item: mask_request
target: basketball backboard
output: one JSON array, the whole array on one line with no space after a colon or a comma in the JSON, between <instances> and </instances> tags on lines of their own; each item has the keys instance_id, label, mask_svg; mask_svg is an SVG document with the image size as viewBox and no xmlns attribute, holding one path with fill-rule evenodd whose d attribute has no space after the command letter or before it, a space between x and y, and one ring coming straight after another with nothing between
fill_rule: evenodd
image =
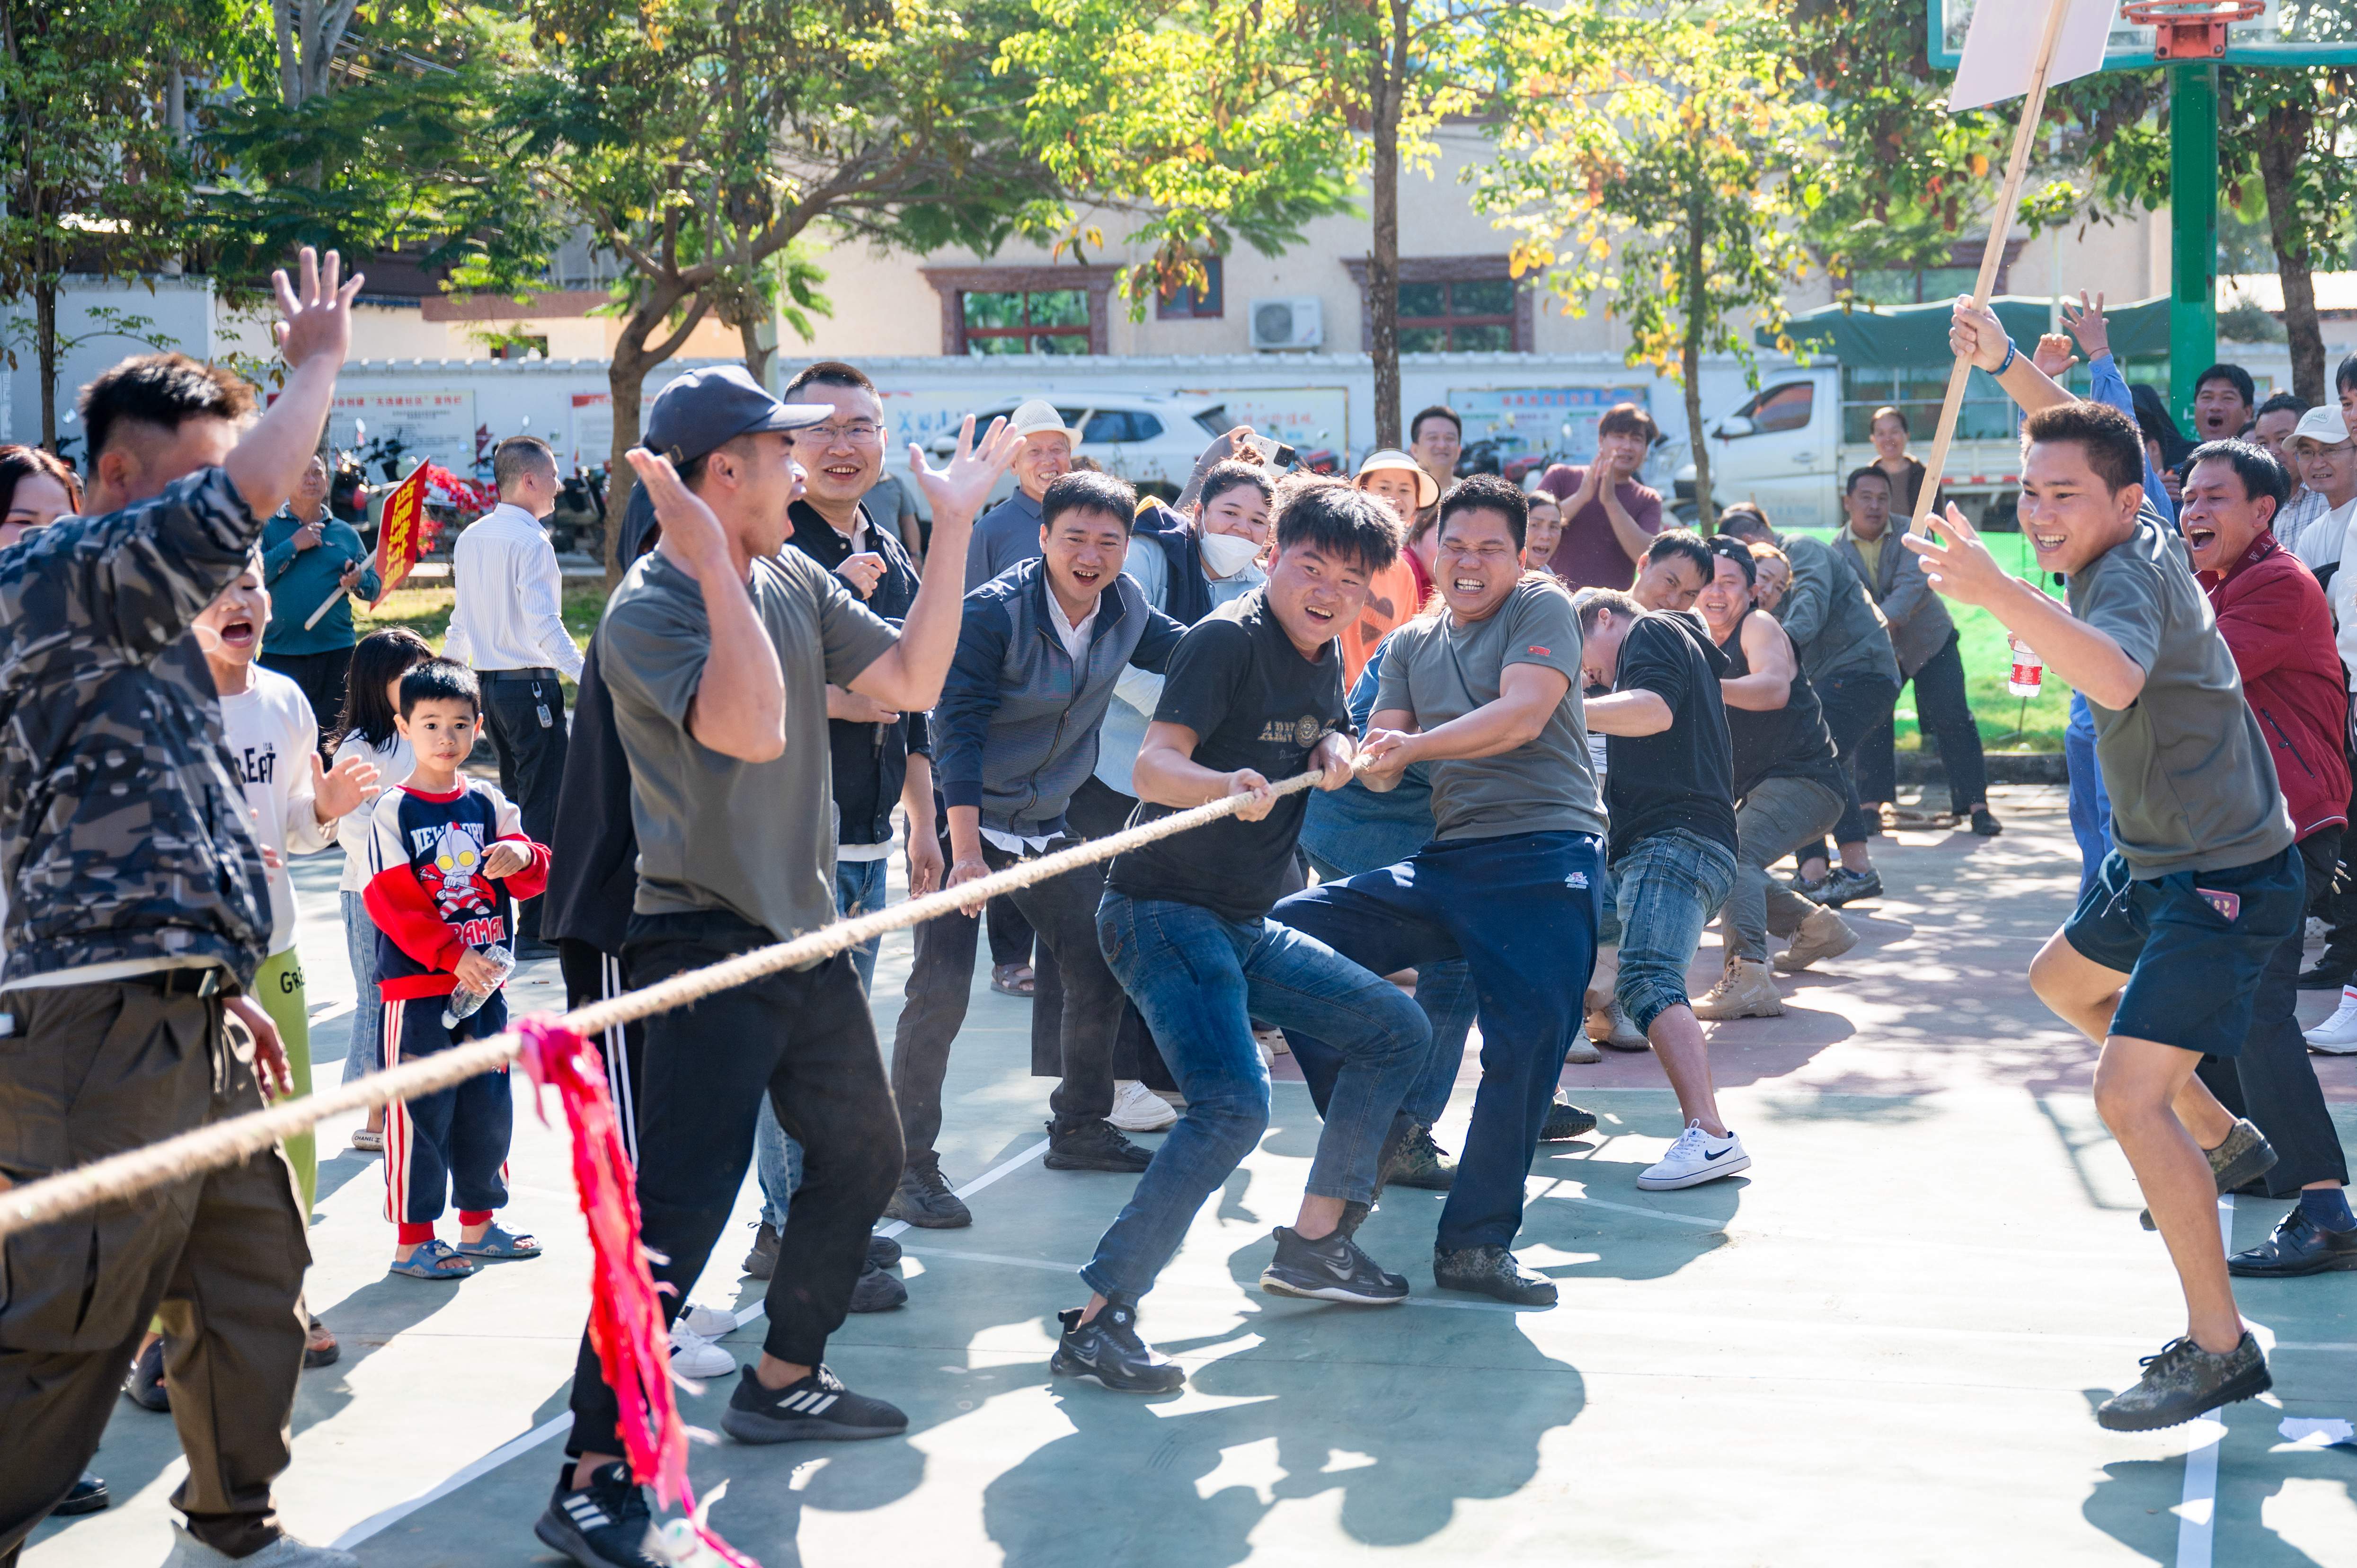
<instances>
[{"instance_id":1,"label":"basketball backboard","mask_svg":"<svg viewBox=\"0 0 2357 1568\"><path fill-rule=\"evenodd\" d=\"M2260 16L2231 27L2223 64L2298 66L2357 62L2357 0L2267 0ZM1958 65L1976 0L1929 0L1929 58L1933 66L1953 71ZM2155 28L2115 18L2104 52L2104 70L2143 70L2154 68Z\"/></svg>"}]
</instances>

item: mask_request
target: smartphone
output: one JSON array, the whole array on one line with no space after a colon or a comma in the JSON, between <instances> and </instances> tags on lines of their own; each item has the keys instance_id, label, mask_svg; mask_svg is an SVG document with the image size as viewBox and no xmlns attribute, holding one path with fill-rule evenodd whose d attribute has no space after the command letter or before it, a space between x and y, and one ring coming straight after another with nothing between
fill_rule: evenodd
<instances>
[{"instance_id":1,"label":"smartphone","mask_svg":"<svg viewBox=\"0 0 2357 1568\"><path fill-rule=\"evenodd\" d=\"M1288 470L1297 466L1297 452L1294 446L1279 442L1269 436L1254 435L1249 443L1265 466Z\"/></svg>"}]
</instances>

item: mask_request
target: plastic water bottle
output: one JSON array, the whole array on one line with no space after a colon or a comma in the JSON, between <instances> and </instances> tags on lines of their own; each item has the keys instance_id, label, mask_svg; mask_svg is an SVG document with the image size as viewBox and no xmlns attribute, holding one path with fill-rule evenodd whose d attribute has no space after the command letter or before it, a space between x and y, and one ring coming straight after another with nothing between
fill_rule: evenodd
<instances>
[{"instance_id":1,"label":"plastic water bottle","mask_svg":"<svg viewBox=\"0 0 2357 1568\"><path fill-rule=\"evenodd\" d=\"M2012 661L2007 685L2007 693L2026 700L2039 697L2042 688L2043 661L2041 657L2018 636L2010 636L2009 640Z\"/></svg>"},{"instance_id":2,"label":"plastic water bottle","mask_svg":"<svg viewBox=\"0 0 2357 1568\"><path fill-rule=\"evenodd\" d=\"M443 1027L451 1028L479 1010L488 999L490 992L478 992L461 984L450 993L448 1005L442 1016ZM500 979L492 990L502 984L514 969L515 961L510 950L502 945L493 944L480 950L480 955L498 968Z\"/></svg>"}]
</instances>

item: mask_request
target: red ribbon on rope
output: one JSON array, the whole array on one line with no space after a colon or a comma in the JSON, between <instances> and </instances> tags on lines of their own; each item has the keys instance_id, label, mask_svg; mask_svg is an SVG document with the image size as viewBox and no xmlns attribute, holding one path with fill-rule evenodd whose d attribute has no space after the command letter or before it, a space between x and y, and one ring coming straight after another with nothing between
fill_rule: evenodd
<instances>
[{"instance_id":1,"label":"red ribbon on rope","mask_svg":"<svg viewBox=\"0 0 2357 1568\"><path fill-rule=\"evenodd\" d=\"M541 1015L519 1019L513 1026L523 1041L517 1059L535 1085L534 1110L547 1122L540 1090L556 1089L571 1136L574 1176L593 1251L589 1338L619 1408L618 1432L633 1477L653 1487L659 1507L688 1509L693 1540L709 1552L681 1553L675 1521L660 1543L675 1561L715 1559L731 1568L760 1568L706 1528L686 1475L688 1434L673 1396L665 1309L649 1266L652 1255L642 1246L634 1177L599 1053L584 1036L562 1026L554 1015Z\"/></svg>"}]
</instances>

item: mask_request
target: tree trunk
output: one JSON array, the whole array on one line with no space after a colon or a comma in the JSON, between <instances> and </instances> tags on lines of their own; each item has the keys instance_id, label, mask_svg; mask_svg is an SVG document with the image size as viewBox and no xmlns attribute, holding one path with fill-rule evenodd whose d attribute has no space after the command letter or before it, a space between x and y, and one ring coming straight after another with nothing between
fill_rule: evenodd
<instances>
[{"instance_id":1,"label":"tree trunk","mask_svg":"<svg viewBox=\"0 0 2357 1568\"><path fill-rule=\"evenodd\" d=\"M681 327L657 344L649 341L690 291L675 282L650 284L650 293L626 318L609 365L609 392L612 417L604 536L605 573L608 593L618 586L630 564L619 558L622 524L636 480L625 455L640 442L644 379L652 370L674 355L708 307L700 296Z\"/></svg>"},{"instance_id":2,"label":"tree trunk","mask_svg":"<svg viewBox=\"0 0 2357 1568\"><path fill-rule=\"evenodd\" d=\"M59 372L58 330L58 281L55 274L45 264L37 270L32 287L41 402L41 446L54 454L57 450L57 385ZM86 479L94 478L93 454L85 451L77 466Z\"/></svg>"},{"instance_id":3,"label":"tree trunk","mask_svg":"<svg viewBox=\"0 0 2357 1568\"><path fill-rule=\"evenodd\" d=\"M743 361L748 371L758 385L767 386L767 366L775 350L774 346L765 347L759 343L759 319L749 317L737 323L743 352Z\"/></svg>"},{"instance_id":4,"label":"tree trunk","mask_svg":"<svg viewBox=\"0 0 2357 1568\"><path fill-rule=\"evenodd\" d=\"M1687 219L1687 249L1684 330L1681 352L1681 374L1695 468L1698 532L1707 540L1715 531L1717 513L1712 489L1707 438L1702 416L1699 381L1702 338L1709 317L1705 288L1703 208L1690 205Z\"/></svg>"},{"instance_id":5,"label":"tree trunk","mask_svg":"<svg viewBox=\"0 0 2357 1568\"><path fill-rule=\"evenodd\" d=\"M1402 392L1398 342L1399 132L1408 61L1406 0L1390 0L1391 36L1371 74L1372 140L1372 232L1366 286L1377 446L1404 447Z\"/></svg>"},{"instance_id":6,"label":"tree trunk","mask_svg":"<svg viewBox=\"0 0 2357 1568\"><path fill-rule=\"evenodd\" d=\"M2303 402L2317 407L2328 403L2325 349L2316 306L2308 215L2298 211L2297 167L2308 153L2314 118L2307 109L2279 103L2267 115L2267 132L2259 145L2258 159L2267 199L2270 239L2277 260L2295 392Z\"/></svg>"}]
</instances>

